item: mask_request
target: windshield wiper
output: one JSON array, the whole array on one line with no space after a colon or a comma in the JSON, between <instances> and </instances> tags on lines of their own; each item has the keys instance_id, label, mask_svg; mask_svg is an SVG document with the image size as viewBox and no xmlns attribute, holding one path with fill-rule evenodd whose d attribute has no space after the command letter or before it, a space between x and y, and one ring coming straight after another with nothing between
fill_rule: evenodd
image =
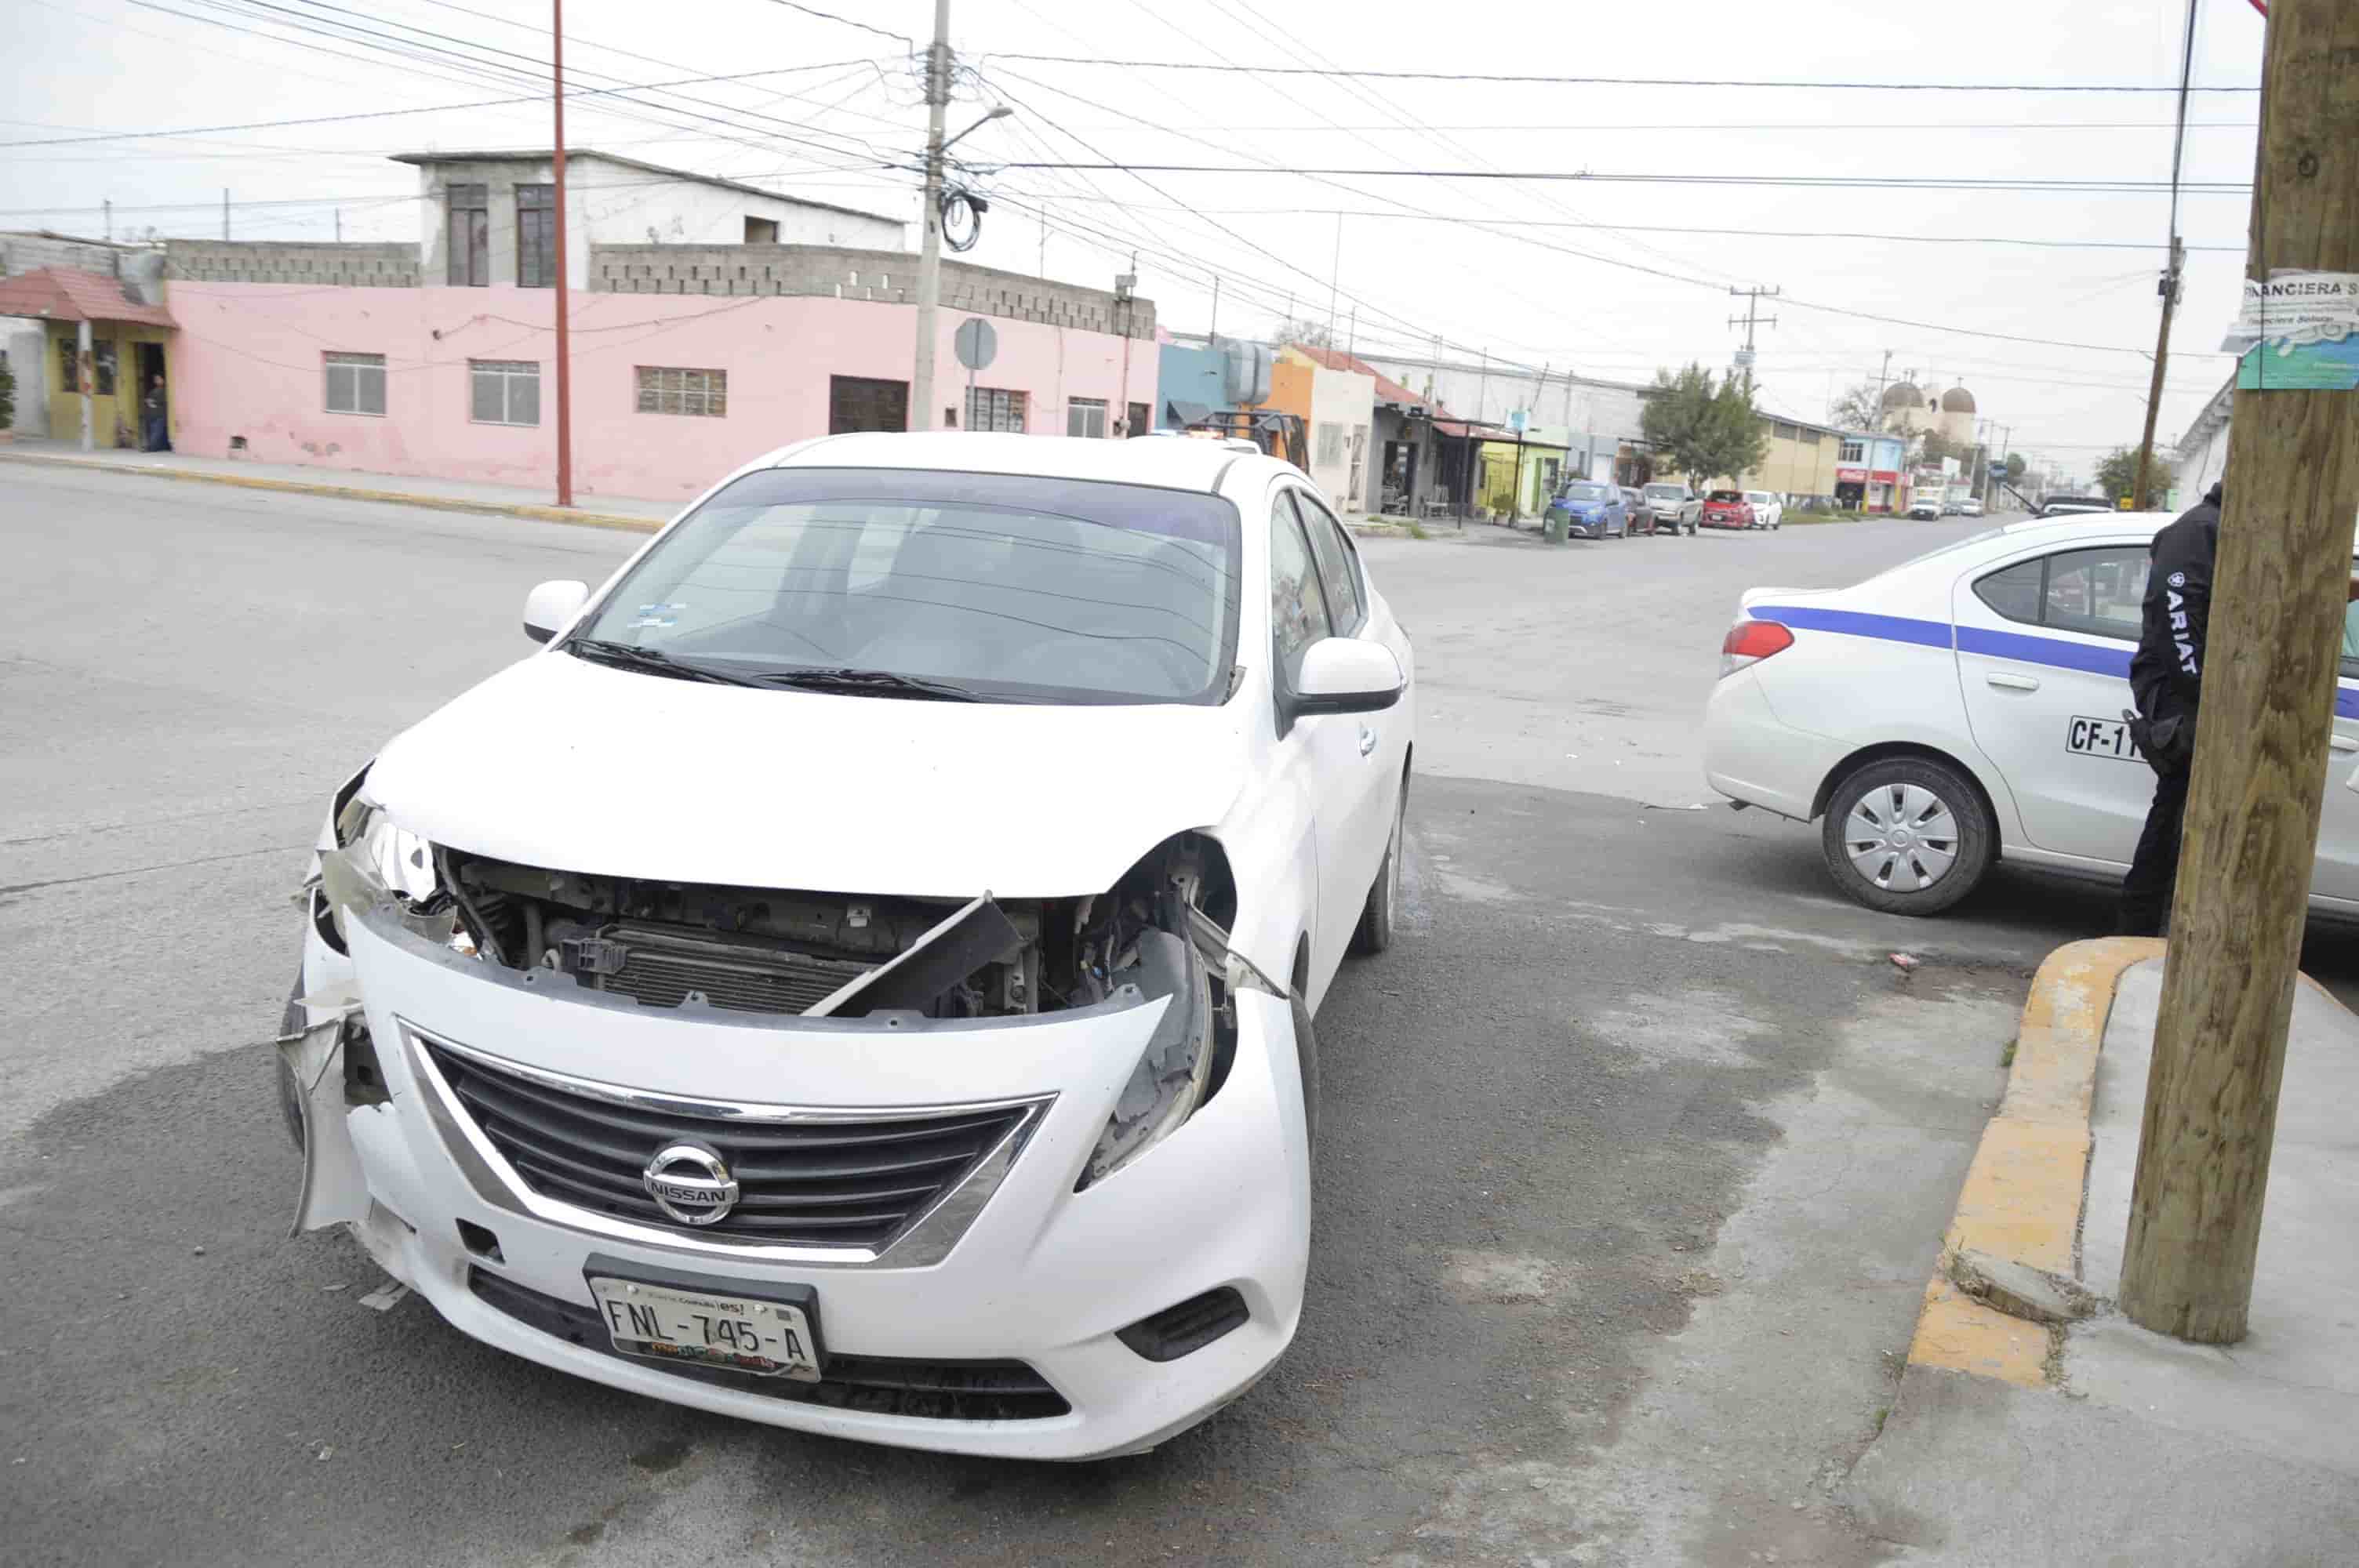
<instances>
[{"instance_id":1,"label":"windshield wiper","mask_svg":"<svg viewBox=\"0 0 2359 1568\"><path fill-rule=\"evenodd\" d=\"M768 672L757 677L757 684L853 694L968 702L986 702L1001 700L961 686L876 669L812 667Z\"/></svg>"},{"instance_id":2,"label":"windshield wiper","mask_svg":"<svg viewBox=\"0 0 2359 1568\"><path fill-rule=\"evenodd\" d=\"M756 687L764 684L762 680L717 669L708 665L680 661L658 650L613 641L576 637L560 644L563 650L587 660L675 679Z\"/></svg>"}]
</instances>

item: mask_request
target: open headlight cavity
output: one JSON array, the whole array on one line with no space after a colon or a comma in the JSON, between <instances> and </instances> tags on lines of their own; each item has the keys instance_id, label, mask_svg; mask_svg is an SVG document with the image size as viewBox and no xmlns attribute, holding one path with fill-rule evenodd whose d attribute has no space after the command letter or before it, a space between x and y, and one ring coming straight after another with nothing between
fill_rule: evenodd
<instances>
[{"instance_id":1,"label":"open headlight cavity","mask_svg":"<svg viewBox=\"0 0 2359 1568\"><path fill-rule=\"evenodd\" d=\"M1182 1125L1210 1094L1223 1022L1222 1007L1216 1004L1213 976L1192 945L1163 930L1139 933L1137 965L1116 977L1136 985L1147 1001L1169 998L1156 1027L1075 1186L1079 1192L1118 1171Z\"/></svg>"}]
</instances>

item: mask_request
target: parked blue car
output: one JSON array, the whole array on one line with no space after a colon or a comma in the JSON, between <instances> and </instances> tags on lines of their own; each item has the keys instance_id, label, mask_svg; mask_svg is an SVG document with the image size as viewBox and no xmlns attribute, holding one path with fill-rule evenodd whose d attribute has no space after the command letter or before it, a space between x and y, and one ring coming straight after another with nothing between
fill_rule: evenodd
<instances>
[{"instance_id":1,"label":"parked blue car","mask_svg":"<svg viewBox=\"0 0 2359 1568\"><path fill-rule=\"evenodd\" d=\"M1568 533L1572 536L1595 539L1628 536L1629 509L1621 488L1603 481L1573 481L1549 502L1549 513L1566 513Z\"/></svg>"}]
</instances>

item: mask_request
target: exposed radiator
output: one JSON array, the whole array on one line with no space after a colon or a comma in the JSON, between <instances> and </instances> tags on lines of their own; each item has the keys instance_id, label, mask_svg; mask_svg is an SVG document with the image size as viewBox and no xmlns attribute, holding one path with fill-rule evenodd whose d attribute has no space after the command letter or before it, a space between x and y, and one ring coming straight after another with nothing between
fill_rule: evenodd
<instances>
[{"instance_id":1,"label":"exposed radiator","mask_svg":"<svg viewBox=\"0 0 2359 1568\"><path fill-rule=\"evenodd\" d=\"M701 930L637 922L619 922L603 927L597 938L566 943L566 965L593 988L631 995L645 1005L676 1007L691 992L700 992L713 1007L769 1013L799 1013L875 966L857 961L826 958L798 953L757 935L723 935Z\"/></svg>"}]
</instances>

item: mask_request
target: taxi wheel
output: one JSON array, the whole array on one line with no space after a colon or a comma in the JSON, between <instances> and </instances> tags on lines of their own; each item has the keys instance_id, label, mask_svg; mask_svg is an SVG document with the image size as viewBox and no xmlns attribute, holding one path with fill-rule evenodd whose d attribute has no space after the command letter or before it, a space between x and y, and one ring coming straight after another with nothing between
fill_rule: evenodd
<instances>
[{"instance_id":1,"label":"taxi wheel","mask_svg":"<svg viewBox=\"0 0 2359 1568\"><path fill-rule=\"evenodd\" d=\"M1952 764L1927 758L1905 757L1871 762L1846 776L1832 794L1822 828L1822 849L1831 875L1843 893L1872 910L1924 916L1949 909L1973 890L1995 858L1995 832L1987 809L1973 781Z\"/></svg>"}]
</instances>

